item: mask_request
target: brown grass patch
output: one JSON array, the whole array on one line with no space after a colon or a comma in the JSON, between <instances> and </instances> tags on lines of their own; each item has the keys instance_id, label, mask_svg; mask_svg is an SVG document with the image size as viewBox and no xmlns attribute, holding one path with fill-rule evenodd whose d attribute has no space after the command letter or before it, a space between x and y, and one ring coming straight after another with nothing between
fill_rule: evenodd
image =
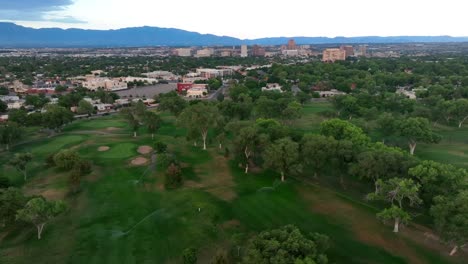
<instances>
[{"instance_id":1,"label":"brown grass patch","mask_svg":"<svg viewBox=\"0 0 468 264\"><path fill-rule=\"evenodd\" d=\"M104 131L109 131L110 132L114 131L121 130L121 128L113 127L108 127L104 129L106 130Z\"/></svg>"},{"instance_id":2,"label":"brown grass patch","mask_svg":"<svg viewBox=\"0 0 468 264\"><path fill-rule=\"evenodd\" d=\"M233 220L226 221L220 225L224 229L236 228L240 227L241 223L240 221L236 219L231 219Z\"/></svg>"},{"instance_id":3,"label":"brown grass patch","mask_svg":"<svg viewBox=\"0 0 468 264\"><path fill-rule=\"evenodd\" d=\"M214 151L209 151L213 156L213 160L209 162L195 167L194 170L196 174L200 177L200 182L191 181L187 181L183 184L189 188L199 188L221 199L226 201L230 201L234 200L238 196L234 190L235 184L229 167L227 161L224 157L219 155Z\"/></svg>"},{"instance_id":4,"label":"brown grass patch","mask_svg":"<svg viewBox=\"0 0 468 264\"><path fill-rule=\"evenodd\" d=\"M106 146L102 146L98 147L98 149L99 152L104 152L110 150L110 147Z\"/></svg>"},{"instance_id":5,"label":"brown grass patch","mask_svg":"<svg viewBox=\"0 0 468 264\"><path fill-rule=\"evenodd\" d=\"M135 166L139 166L146 165L148 163L148 159L144 157L136 157L138 158L134 158L131 162L131 164Z\"/></svg>"},{"instance_id":6,"label":"brown grass patch","mask_svg":"<svg viewBox=\"0 0 468 264\"><path fill-rule=\"evenodd\" d=\"M143 155L145 155L151 153L153 150L153 148L149 146L140 146L137 151L139 153Z\"/></svg>"}]
</instances>

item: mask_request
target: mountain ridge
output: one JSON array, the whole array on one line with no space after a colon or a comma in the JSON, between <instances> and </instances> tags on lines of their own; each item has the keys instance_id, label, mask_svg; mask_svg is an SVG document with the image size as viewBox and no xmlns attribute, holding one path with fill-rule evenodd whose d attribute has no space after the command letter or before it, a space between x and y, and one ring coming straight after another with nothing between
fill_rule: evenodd
<instances>
[{"instance_id":1,"label":"mountain ridge","mask_svg":"<svg viewBox=\"0 0 468 264\"><path fill-rule=\"evenodd\" d=\"M46 28L36 29L22 26L7 22L0 22L0 47L20 47L18 48L29 47L122 47L155 46L230 46L246 44L247 45L279 45L286 44L289 39L295 39L297 44L361 44L384 43L414 43L437 42L468 42L468 37L434 36L390 36L386 37L378 36L346 37L341 36L332 38L326 37L308 37L304 36L294 37L272 37L253 39L243 39L227 36L220 36L212 34L206 34L174 28L167 28L146 26L138 27L131 27L118 29L102 30L71 28L67 29L55 28Z\"/></svg>"}]
</instances>

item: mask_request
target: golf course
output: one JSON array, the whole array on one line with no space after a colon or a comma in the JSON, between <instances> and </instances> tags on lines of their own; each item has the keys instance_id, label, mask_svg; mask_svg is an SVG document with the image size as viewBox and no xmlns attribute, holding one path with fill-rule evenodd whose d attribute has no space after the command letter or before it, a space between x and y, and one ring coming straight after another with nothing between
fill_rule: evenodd
<instances>
[{"instance_id":1,"label":"golf course","mask_svg":"<svg viewBox=\"0 0 468 264\"><path fill-rule=\"evenodd\" d=\"M197 248L198 263L209 263L216 252L225 250L232 256L241 255L247 241L253 234L291 224L296 226L305 234L316 232L330 237L330 247L327 251L329 263L417 263L464 263L468 257L463 251L449 257L451 247L441 242L433 231L425 217L416 215L411 223L401 227L398 233L392 232L392 223L383 224L375 215L385 206L382 202L366 200L362 192L373 192L373 186L345 178L344 185L336 177L324 173L317 178L308 177L313 173L305 168L299 175L289 176L281 183L279 174L273 170L254 167L246 174L238 159L225 149L233 147L232 135L228 134L222 148L208 131L207 149L186 139L187 130L178 125L175 116L166 112L157 112L161 117L161 124L154 137L143 127L138 128L135 138L132 128L120 114L73 121L56 134L49 135L39 129L30 129L27 136L7 150L0 153L1 174L7 176L12 184L29 196L42 196L48 200L63 200L67 205L67 211L47 223L39 241L36 237L36 229L30 224L18 225L0 232L0 263L12 264L43 263L85 263L89 264L120 263L182 263L181 253L188 248ZM434 129L443 137L439 144L419 144L414 156L424 160L432 160L468 169L468 126L460 128L437 125ZM44 165L48 156L63 150L72 150L91 163L91 172L83 177L77 192L69 193L68 173L58 168ZM304 105L303 116L289 126L306 133L318 133L321 122L328 119L321 113L332 108L329 102L312 102ZM165 142L168 153L173 153L179 161L183 182L179 188L165 188L164 176L167 169L160 163L159 154L154 153L155 142ZM22 174L7 164L15 153L32 153L32 159L27 166L28 176L26 182Z\"/></svg>"}]
</instances>

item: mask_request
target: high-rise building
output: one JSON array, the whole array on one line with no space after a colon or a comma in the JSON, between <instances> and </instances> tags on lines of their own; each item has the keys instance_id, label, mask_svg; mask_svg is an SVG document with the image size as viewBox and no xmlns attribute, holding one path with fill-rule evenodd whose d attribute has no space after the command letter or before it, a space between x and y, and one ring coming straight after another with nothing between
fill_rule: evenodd
<instances>
[{"instance_id":1,"label":"high-rise building","mask_svg":"<svg viewBox=\"0 0 468 264\"><path fill-rule=\"evenodd\" d=\"M336 48L332 48L330 49L325 49L323 52L323 54L322 61L327 62L333 62L339 60L346 60L346 54L345 50L343 50Z\"/></svg>"},{"instance_id":2,"label":"high-rise building","mask_svg":"<svg viewBox=\"0 0 468 264\"><path fill-rule=\"evenodd\" d=\"M265 49L258 45L254 45L252 48L252 56L259 57L264 57L266 52Z\"/></svg>"},{"instance_id":3,"label":"high-rise building","mask_svg":"<svg viewBox=\"0 0 468 264\"><path fill-rule=\"evenodd\" d=\"M241 55L239 56L244 57L248 57L248 50L247 45L242 45L241 48Z\"/></svg>"},{"instance_id":4,"label":"high-rise building","mask_svg":"<svg viewBox=\"0 0 468 264\"><path fill-rule=\"evenodd\" d=\"M297 48L297 46L294 39L290 39L288 42L287 47L288 50L296 50Z\"/></svg>"},{"instance_id":5,"label":"high-rise building","mask_svg":"<svg viewBox=\"0 0 468 264\"><path fill-rule=\"evenodd\" d=\"M353 46L347 45L342 45L340 48L340 49L345 51L345 56L347 57L354 56L354 50Z\"/></svg>"},{"instance_id":6,"label":"high-rise building","mask_svg":"<svg viewBox=\"0 0 468 264\"><path fill-rule=\"evenodd\" d=\"M185 57L190 57L192 54L192 49L188 48L178 48L180 49L176 49L176 53L178 56Z\"/></svg>"},{"instance_id":7,"label":"high-rise building","mask_svg":"<svg viewBox=\"0 0 468 264\"><path fill-rule=\"evenodd\" d=\"M363 57L367 56L367 46L363 45L362 45L360 46L359 47L359 55L361 56L365 56Z\"/></svg>"}]
</instances>

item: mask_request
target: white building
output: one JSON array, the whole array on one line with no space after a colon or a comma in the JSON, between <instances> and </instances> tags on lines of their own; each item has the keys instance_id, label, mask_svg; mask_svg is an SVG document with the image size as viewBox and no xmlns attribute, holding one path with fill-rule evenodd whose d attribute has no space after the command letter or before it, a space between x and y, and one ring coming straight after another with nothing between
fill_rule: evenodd
<instances>
[{"instance_id":1,"label":"white building","mask_svg":"<svg viewBox=\"0 0 468 264\"><path fill-rule=\"evenodd\" d=\"M196 57L209 57L213 55L214 53L214 49L212 48L204 48L206 49L197 50L196 55Z\"/></svg>"},{"instance_id":2,"label":"white building","mask_svg":"<svg viewBox=\"0 0 468 264\"><path fill-rule=\"evenodd\" d=\"M192 56L192 49L190 48L178 48L180 49L176 49L176 51L175 51L177 55L177 56L184 57L188 57Z\"/></svg>"},{"instance_id":3,"label":"white building","mask_svg":"<svg viewBox=\"0 0 468 264\"><path fill-rule=\"evenodd\" d=\"M274 91L283 92L282 89L282 87L277 83L268 83L266 87L262 87L261 90L264 91Z\"/></svg>"},{"instance_id":4,"label":"white building","mask_svg":"<svg viewBox=\"0 0 468 264\"><path fill-rule=\"evenodd\" d=\"M204 97L206 96L208 92L206 88L206 85L205 87L197 86L191 87L193 88L187 90L187 92L186 96L189 98L197 98Z\"/></svg>"},{"instance_id":5,"label":"white building","mask_svg":"<svg viewBox=\"0 0 468 264\"><path fill-rule=\"evenodd\" d=\"M347 93L340 91L339 91L335 89L331 89L330 91L319 91L320 98L321 97L323 98L335 96L338 95L344 95Z\"/></svg>"},{"instance_id":6,"label":"white building","mask_svg":"<svg viewBox=\"0 0 468 264\"><path fill-rule=\"evenodd\" d=\"M178 78L178 76L168 71L152 71L154 72L142 73L142 75L147 77L150 78L160 79L167 80L177 80Z\"/></svg>"},{"instance_id":7,"label":"white building","mask_svg":"<svg viewBox=\"0 0 468 264\"><path fill-rule=\"evenodd\" d=\"M220 77L222 78L226 76L230 76L233 74L233 70L228 68L226 69L197 69L196 71L197 75L203 78L207 78L207 79Z\"/></svg>"},{"instance_id":8,"label":"white building","mask_svg":"<svg viewBox=\"0 0 468 264\"><path fill-rule=\"evenodd\" d=\"M244 57L248 57L248 50L247 45L242 45L241 48L241 55L239 56Z\"/></svg>"},{"instance_id":9,"label":"white building","mask_svg":"<svg viewBox=\"0 0 468 264\"><path fill-rule=\"evenodd\" d=\"M120 78L108 79L110 78L95 77L97 78L87 78L87 80L82 83L82 86L90 90L94 91L98 89L99 88L103 88L104 90L111 91L116 91L121 90L128 89L127 83L122 79Z\"/></svg>"}]
</instances>

